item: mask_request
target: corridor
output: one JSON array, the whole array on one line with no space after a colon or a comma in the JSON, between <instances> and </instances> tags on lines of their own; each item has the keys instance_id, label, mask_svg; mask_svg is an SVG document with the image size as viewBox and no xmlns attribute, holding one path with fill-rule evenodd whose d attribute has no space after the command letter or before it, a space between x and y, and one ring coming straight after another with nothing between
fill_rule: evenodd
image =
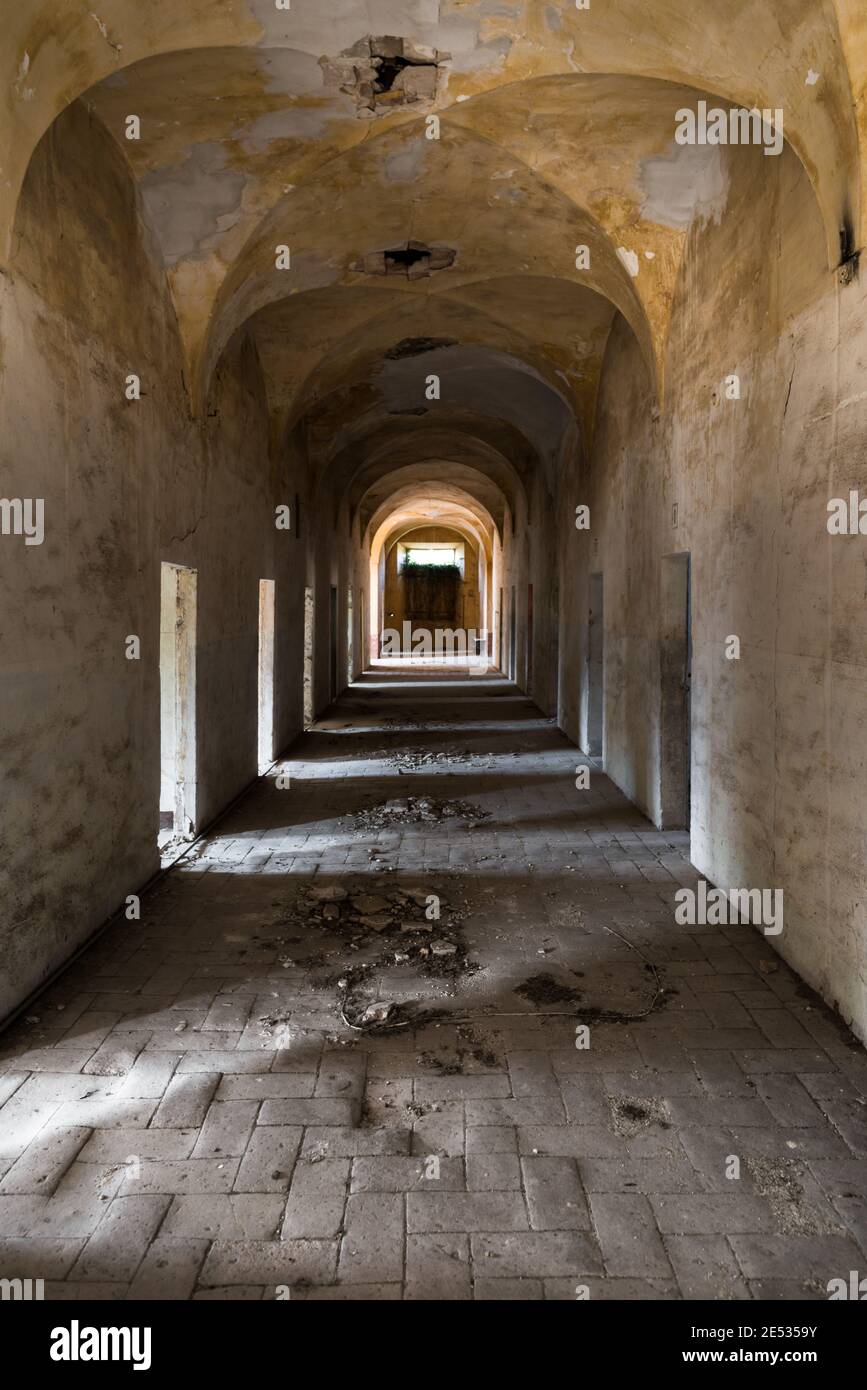
<instances>
[{"instance_id":1,"label":"corridor","mask_svg":"<svg viewBox=\"0 0 867 1390\"><path fill-rule=\"evenodd\" d=\"M355 682L275 767L142 897L140 920L116 922L2 1039L0 1082L0 1271L46 1278L49 1298L825 1299L827 1280L862 1263L867 1245L867 1065L857 1041L749 926L687 928L673 924L674 891L697 883L684 833L656 830L526 697L504 678L382 666ZM588 789L576 789L578 767L591 767ZM731 1155L740 1157L740 1182L729 1181Z\"/></svg>"},{"instance_id":2,"label":"corridor","mask_svg":"<svg viewBox=\"0 0 867 1390\"><path fill-rule=\"evenodd\" d=\"M208 1377L200 1355L259 1337L243 1301L597 1301L584 1327L610 1357L621 1301L675 1361L736 1304L731 1360L754 1349L788 1300L811 1302L810 1344L770 1348L822 1366L845 1349L830 1300L867 1301L867 112L866 0L283 0L0 0L0 1302L75 1300L77 1328L118 1301L154 1335L154 1370Z\"/></svg>"}]
</instances>

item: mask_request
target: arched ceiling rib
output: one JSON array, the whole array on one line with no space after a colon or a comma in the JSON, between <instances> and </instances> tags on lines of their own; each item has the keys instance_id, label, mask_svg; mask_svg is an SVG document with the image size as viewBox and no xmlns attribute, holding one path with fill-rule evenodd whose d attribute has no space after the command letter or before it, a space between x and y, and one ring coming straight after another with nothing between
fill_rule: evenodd
<instances>
[{"instance_id":1,"label":"arched ceiling rib","mask_svg":"<svg viewBox=\"0 0 867 1390\"><path fill-rule=\"evenodd\" d=\"M209 323L197 322L191 338L200 391L220 350L237 327L262 309L303 292L338 285L369 287L380 279L389 291L423 301L495 278L547 277L602 294L624 314L642 345L652 374L656 367L651 331L637 286L599 222L526 168L515 169L496 145L456 128L446 141L428 142L415 128L396 127L333 160L283 198L262 222L221 284ZM454 249L457 261L448 269L423 280L371 276L355 269L364 256L412 240ZM275 269L275 247L291 247L291 270ZM589 269L575 267L575 246L589 247ZM389 168L408 159L410 170L398 178L389 177Z\"/></svg>"},{"instance_id":2,"label":"arched ceiling rib","mask_svg":"<svg viewBox=\"0 0 867 1390\"><path fill-rule=\"evenodd\" d=\"M319 496L331 500L335 525L341 500L345 497L354 512L366 491L375 481L406 466L417 466L425 470L428 477L436 476L444 460L455 465L463 465L496 484L513 512L519 493L528 505L532 479L540 462L529 441L514 428L495 419L481 418L470 413L454 413L446 423L410 417L374 422L366 434L351 439L322 472L319 482Z\"/></svg>"},{"instance_id":3,"label":"arched ceiling rib","mask_svg":"<svg viewBox=\"0 0 867 1390\"><path fill-rule=\"evenodd\" d=\"M493 553L493 538L490 528L481 521L470 508L463 506L458 499L434 501L437 515L433 518L426 509L428 504L422 497L415 502L409 499L403 505L391 510L386 510L371 528L370 541L370 558L373 565L378 564L381 553L387 554L394 545L421 529L433 527L453 530L472 543L489 561Z\"/></svg>"},{"instance_id":4,"label":"arched ceiling rib","mask_svg":"<svg viewBox=\"0 0 867 1390\"><path fill-rule=\"evenodd\" d=\"M502 542L506 499L496 484L476 470L445 460L436 462L435 472L429 465L419 464L397 469L377 480L364 494L359 509L362 536L377 529L382 521L391 511L412 507L421 515L433 517L443 514L446 507L456 503L472 514L491 537L496 532Z\"/></svg>"},{"instance_id":5,"label":"arched ceiling rib","mask_svg":"<svg viewBox=\"0 0 867 1390\"><path fill-rule=\"evenodd\" d=\"M373 532L370 557L374 558L377 544L387 552L396 544L409 539L417 531L432 528L452 529L471 541L488 560L493 552L492 533L471 508L462 506L459 501L433 497L430 501L421 498L415 503L408 500L386 515Z\"/></svg>"},{"instance_id":6,"label":"arched ceiling rib","mask_svg":"<svg viewBox=\"0 0 867 1390\"><path fill-rule=\"evenodd\" d=\"M553 469L573 416L565 399L523 362L502 353L457 343L434 347L418 356L387 360L379 365L375 376L350 379L313 405L306 418L308 443L323 456L338 452L383 421L398 418L434 422L442 428L455 418L473 415L513 429L531 441L540 460ZM440 391L439 399L428 399L427 391Z\"/></svg>"},{"instance_id":7,"label":"arched ceiling rib","mask_svg":"<svg viewBox=\"0 0 867 1390\"><path fill-rule=\"evenodd\" d=\"M400 294L385 283L375 286L336 287L294 296L256 315L251 322L266 380L279 439L309 407L345 384L367 379L375 382L393 361L413 362L422 380L437 369L430 357L436 348L460 345L501 352L517 359L565 398L577 413L586 439L591 435L597 381L614 312L610 302L583 287L526 275L480 281L432 296ZM424 314L423 333L418 334L420 310Z\"/></svg>"}]
</instances>

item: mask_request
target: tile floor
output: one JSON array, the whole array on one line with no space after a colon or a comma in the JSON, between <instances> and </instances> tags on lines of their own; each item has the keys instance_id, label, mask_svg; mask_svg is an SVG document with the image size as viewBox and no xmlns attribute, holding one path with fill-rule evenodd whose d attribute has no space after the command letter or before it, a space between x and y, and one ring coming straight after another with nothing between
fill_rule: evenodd
<instances>
[{"instance_id":1,"label":"tile floor","mask_svg":"<svg viewBox=\"0 0 867 1390\"><path fill-rule=\"evenodd\" d=\"M575 767L588 761L503 678L381 671L362 680L290 751L288 788L266 778L143 899L141 921L115 923L0 1042L0 1277L44 1278L47 1298L650 1299L825 1299L827 1280L867 1268L867 1056L751 926L689 928L674 925L673 892L696 883L685 834L656 831L594 765L589 790L576 790ZM360 1022L377 1001L384 1023ZM352 912L359 893L383 900Z\"/></svg>"}]
</instances>

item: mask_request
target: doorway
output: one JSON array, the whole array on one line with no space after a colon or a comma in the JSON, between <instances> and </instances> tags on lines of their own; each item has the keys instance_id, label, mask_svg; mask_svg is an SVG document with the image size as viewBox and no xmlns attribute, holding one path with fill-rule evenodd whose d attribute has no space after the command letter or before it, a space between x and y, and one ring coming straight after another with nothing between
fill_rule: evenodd
<instances>
[{"instance_id":1,"label":"doorway","mask_svg":"<svg viewBox=\"0 0 867 1390\"><path fill-rule=\"evenodd\" d=\"M330 588L329 630L329 692L331 702L336 699L338 690L338 589L333 584Z\"/></svg>"},{"instance_id":2,"label":"doorway","mask_svg":"<svg viewBox=\"0 0 867 1390\"><path fill-rule=\"evenodd\" d=\"M499 670L504 670L506 665L503 649L503 588L499 586L499 600L497 616L497 647L496 658Z\"/></svg>"},{"instance_id":3,"label":"doorway","mask_svg":"<svg viewBox=\"0 0 867 1390\"><path fill-rule=\"evenodd\" d=\"M531 693L533 677L533 584L527 584L527 610L526 643L525 686L527 694Z\"/></svg>"},{"instance_id":4,"label":"doorway","mask_svg":"<svg viewBox=\"0 0 867 1390\"><path fill-rule=\"evenodd\" d=\"M517 627L516 594L515 585L511 586L510 605L509 646L509 658L508 671L509 679L514 682L516 675L516 639Z\"/></svg>"},{"instance_id":5,"label":"doorway","mask_svg":"<svg viewBox=\"0 0 867 1390\"><path fill-rule=\"evenodd\" d=\"M347 592L347 683L351 685L354 675L354 617L353 588L349 586Z\"/></svg>"},{"instance_id":6,"label":"doorway","mask_svg":"<svg viewBox=\"0 0 867 1390\"><path fill-rule=\"evenodd\" d=\"M159 842L161 847L170 841L193 838L196 822L196 636L197 570L164 562L161 567L160 622L160 749L161 771L159 813Z\"/></svg>"},{"instance_id":7,"label":"doorway","mask_svg":"<svg viewBox=\"0 0 867 1390\"><path fill-rule=\"evenodd\" d=\"M691 566L689 553L684 552L663 557L661 565L660 616L660 676L661 688L660 733L660 827L666 829L689 829L691 797L691 676L692 654L691 623Z\"/></svg>"},{"instance_id":8,"label":"doorway","mask_svg":"<svg viewBox=\"0 0 867 1390\"><path fill-rule=\"evenodd\" d=\"M303 728L309 727L314 719L313 690L314 623L315 614L314 601L314 589L310 586L306 586L304 592L304 642L303 665Z\"/></svg>"},{"instance_id":9,"label":"doorway","mask_svg":"<svg viewBox=\"0 0 867 1390\"><path fill-rule=\"evenodd\" d=\"M275 581L262 579L259 585L259 636L258 659L258 771L261 776L274 762L274 636L275 614Z\"/></svg>"},{"instance_id":10,"label":"doorway","mask_svg":"<svg viewBox=\"0 0 867 1390\"><path fill-rule=\"evenodd\" d=\"M586 752L592 756L602 756L604 747L604 616L603 573L590 574L589 583L587 684L588 691L587 715Z\"/></svg>"}]
</instances>

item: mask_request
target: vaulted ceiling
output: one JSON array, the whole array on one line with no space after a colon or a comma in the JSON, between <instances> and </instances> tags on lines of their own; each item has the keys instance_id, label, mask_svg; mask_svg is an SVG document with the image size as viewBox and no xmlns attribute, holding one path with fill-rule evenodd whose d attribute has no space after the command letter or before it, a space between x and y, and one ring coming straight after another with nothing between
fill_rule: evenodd
<instances>
[{"instance_id":1,"label":"vaulted ceiling","mask_svg":"<svg viewBox=\"0 0 867 1390\"><path fill-rule=\"evenodd\" d=\"M388 497L437 476L473 499L498 528L537 469L547 479L564 449L589 442L607 338L617 313L632 327L655 390L663 390L666 334L686 240L694 220L723 214L729 174L719 147L676 144L676 112L701 100L783 110L786 141L810 178L824 221L830 268L863 241L860 187L867 137L867 14L860 0L663 0L595 0L585 9L567 0L295 0L286 9L271 0L73 0L30 0L4 16L0 241L14 255L14 208L33 148L60 110L79 99L112 135L127 159L170 286L186 355L193 410L202 411L219 354L238 332L254 336L265 378L275 451L298 439L316 457L333 499L346 498L364 527L377 520Z\"/></svg>"}]
</instances>

